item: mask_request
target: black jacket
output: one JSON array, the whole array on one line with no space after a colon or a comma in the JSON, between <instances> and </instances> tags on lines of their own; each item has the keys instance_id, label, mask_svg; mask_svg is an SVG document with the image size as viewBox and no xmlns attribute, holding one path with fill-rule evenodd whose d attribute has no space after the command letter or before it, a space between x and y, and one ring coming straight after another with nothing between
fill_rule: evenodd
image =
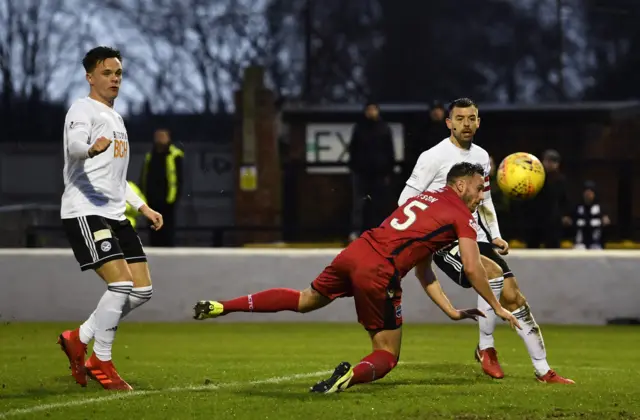
<instances>
[{"instance_id":1,"label":"black jacket","mask_svg":"<svg viewBox=\"0 0 640 420\"><path fill-rule=\"evenodd\" d=\"M375 120L366 119L357 123L353 130L349 147L349 167L353 173L362 175L377 176L390 176L393 172L395 161L395 157L391 130L388 124L382 120Z\"/></svg>"},{"instance_id":2,"label":"black jacket","mask_svg":"<svg viewBox=\"0 0 640 420\"><path fill-rule=\"evenodd\" d=\"M553 173L548 173L543 187L539 194L531 201L529 208L530 216L536 219L543 225L559 225L563 216L568 214L567 184L565 176L558 172Z\"/></svg>"}]
</instances>

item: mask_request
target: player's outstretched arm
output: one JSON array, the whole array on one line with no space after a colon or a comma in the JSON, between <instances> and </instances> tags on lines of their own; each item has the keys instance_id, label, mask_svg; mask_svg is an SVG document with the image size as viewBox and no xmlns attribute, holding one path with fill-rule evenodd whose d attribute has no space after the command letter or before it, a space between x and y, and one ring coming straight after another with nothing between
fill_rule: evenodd
<instances>
[{"instance_id":1,"label":"player's outstretched arm","mask_svg":"<svg viewBox=\"0 0 640 420\"><path fill-rule=\"evenodd\" d=\"M145 204L144 200L132 189L129 183L128 182L126 186L125 199L128 204L129 204L134 208L139 211L141 207Z\"/></svg>"},{"instance_id":2,"label":"player's outstretched arm","mask_svg":"<svg viewBox=\"0 0 640 420\"><path fill-rule=\"evenodd\" d=\"M470 238L464 237L460 237L459 242L461 258L466 275L473 287L477 292L491 307L497 316L510 323L512 327L520 328L518 321L512 314L504 309L494 295L488 281L487 274L481 262L479 249L476 241Z\"/></svg>"},{"instance_id":3,"label":"player's outstretched arm","mask_svg":"<svg viewBox=\"0 0 640 420\"><path fill-rule=\"evenodd\" d=\"M423 288L432 301L452 320L471 319L477 320L478 316L485 316L482 312L474 308L472 309L458 310L453 306L443 290L434 272L431 264L432 260L430 257L417 265L415 271L416 276L419 280Z\"/></svg>"},{"instance_id":4,"label":"player's outstretched arm","mask_svg":"<svg viewBox=\"0 0 640 420\"><path fill-rule=\"evenodd\" d=\"M491 188L489 176L485 176L485 183L484 198L482 203L478 208L478 216L483 223L488 227L490 234L492 243L498 247L497 251L502 255L507 255L509 252L509 244L503 239L500 232L497 214L493 200L492 202ZM486 172L489 173L490 164L487 160Z\"/></svg>"}]
</instances>

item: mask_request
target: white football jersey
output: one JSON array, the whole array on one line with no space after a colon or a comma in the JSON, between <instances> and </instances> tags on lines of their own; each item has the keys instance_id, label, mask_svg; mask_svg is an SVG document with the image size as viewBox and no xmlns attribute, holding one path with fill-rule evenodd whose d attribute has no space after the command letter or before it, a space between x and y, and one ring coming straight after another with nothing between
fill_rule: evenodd
<instances>
[{"instance_id":1,"label":"white football jersey","mask_svg":"<svg viewBox=\"0 0 640 420\"><path fill-rule=\"evenodd\" d=\"M64 170L63 174L65 187L61 204L61 217L65 219L93 215L116 220L125 220L124 212L126 207L125 197L126 193L128 164L130 158L128 136L122 117L112 108L87 96L73 103L66 115L64 130ZM69 152L69 140L72 135L74 139L82 138L89 146L101 137L110 138L112 142L108 149L93 158L81 159L74 158Z\"/></svg>"},{"instance_id":2,"label":"white football jersey","mask_svg":"<svg viewBox=\"0 0 640 420\"><path fill-rule=\"evenodd\" d=\"M482 148L476 144L472 144L469 150L459 148L451 142L450 138L447 137L439 143L421 154L418 159L411 175L405 184L419 191L442 189L446 184L446 178L449 171L454 164L461 162L466 162L479 164L484 168L485 184L485 191L489 191L489 184L490 162L489 154ZM478 242L489 242L490 235L486 222L479 218L478 210L474 214L476 221L477 238Z\"/></svg>"}]
</instances>

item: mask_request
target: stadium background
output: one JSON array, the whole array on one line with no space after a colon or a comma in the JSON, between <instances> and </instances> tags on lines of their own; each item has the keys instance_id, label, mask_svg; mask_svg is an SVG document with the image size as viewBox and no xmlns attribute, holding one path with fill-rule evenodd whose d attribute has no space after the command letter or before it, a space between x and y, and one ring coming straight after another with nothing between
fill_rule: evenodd
<instances>
[{"instance_id":1,"label":"stadium background","mask_svg":"<svg viewBox=\"0 0 640 420\"><path fill-rule=\"evenodd\" d=\"M212 404L223 412L251 419L288 399L314 379L294 376L332 366L342 347L353 360L369 345L357 325L336 327L326 321L355 322L349 301L312 316L313 324L275 324L272 335L262 326L146 324L150 321L188 321L191 301L248 292L277 284L304 287L348 238L352 193L343 145L368 99L379 101L382 117L393 126L397 165L387 204L392 209L419 152L433 146L426 141L431 103L468 95L479 103L482 124L476 140L499 161L511 152L526 151L540 156L549 147L559 151L571 203L576 204L586 180L597 183L599 197L611 220L605 251L574 251L565 231L564 250L515 250L511 258L557 364L582 385L579 392L533 388L527 357L517 336L503 329L496 333L513 377L499 392L514 390L508 407L494 398L496 387L486 382L470 359L477 333L475 325L409 326L403 359L425 369L386 378L390 388L375 387L340 402L312 403L326 410L343 409L346 417L367 417L370 407L392 416L442 418L534 418L554 416L589 418L639 418L637 331L632 327L597 327L607 323L638 323L636 264L640 231L640 73L636 72L640 55L639 4L633 0L445 1L182 0L40 1L3 0L0 4L0 243L0 380L0 418L43 415L86 418L86 412L103 394L93 388L88 395L66 383L62 356L41 344L87 315L103 285L78 271L59 224L59 201L62 190L62 123L69 103L87 93L80 62L85 51L100 43L121 48L126 74L116 109L123 113L131 144L130 178L136 181L156 128L169 128L174 142L185 151L185 184L177 218L177 249L149 249L156 295L118 331L118 364L140 390L155 389L142 404L133 399L93 411L96 418L125 414L148 418L205 418ZM410 283L411 305L405 311L410 322L447 322ZM527 247L520 233L529 221L516 211L500 224L514 248ZM427 391L433 398L414 413L379 396L399 392L418 399ZM280 418L323 418L309 412L309 401L296 395L295 410L280 409ZM191 392L202 380L214 393L182 400L162 400L163 392ZM474 305L475 297L442 281L456 305ZM263 317L267 321L302 321L309 318L288 314ZM175 365L182 375L166 376L156 367ZM87 299L70 305L69 288ZM228 386L247 389L245 394L220 390ZM271 253L261 248L306 248ZM475 389L474 397L464 393L470 379ZM144 352L148 360L139 364L135 352ZM186 348L194 349L187 357L175 358ZM39 358L46 367L36 369L31 363ZM445 397L447 409L432 404ZM143 225L140 230L145 245L148 235Z\"/></svg>"},{"instance_id":2,"label":"stadium background","mask_svg":"<svg viewBox=\"0 0 640 420\"><path fill-rule=\"evenodd\" d=\"M316 156L310 153L319 124L330 131L338 130L347 142L351 126L361 118L362 104L372 98L380 103L383 119L396 124L398 170L387 201L390 209L420 151L432 146L426 139L429 103L468 95L479 103L483 121L477 139L498 161L511 152L526 151L540 156L547 147L560 151L562 171L568 179L570 204L578 202L584 180L595 180L601 201L612 222L606 238L617 248L639 240L640 196L637 136L640 131L639 77L634 71L637 4L630 1L486 1L480 8L462 0L456 7L442 2L396 6L389 2L352 2L348 5L299 1L194 2L195 14L180 13L180 2L167 2L151 7L142 2L120 0L78 9L74 1L29 3L9 1L3 29L8 36L3 41L0 161L1 246L61 246L56 211L61 191L61 121L70 101L87 93L78 57L91 45L101 40L121 48L128 71L117 107L124 114L133 144L130 178L137 182L144 154L150 149L154 129L169 127L174 142L186 150L185 186L178 217L178 243L182 246L238 246L248 243L278 240L289 242L341 242L348 236L351 186L344 168L347 158L334 131L322 139L330 149ZM261 220L246 218L239 180L243 165L233 146L255 142L265 165L259 165L256 195L271 194L270 204L257 204ZM249 64L260 66L248 89L257 89L249 104L243 88ZM466 30L451 31L446 47L441 44L446 28L461 26ZM528 222L513 214L504 224L520 226ZM322 207L307 199L309 190L320 195ZM70 32L65 24L77 18L84 24ZM255 140L244 127L255 118ZM491 17L492 25L481 25L482 17ZM334 168L318 172L312 169L324 165ZM521 239L517 228L508 239ZM105 28L122 28L115 34ZM258 229L272 231L265 237Z\"/></svg>"}]
</instances>

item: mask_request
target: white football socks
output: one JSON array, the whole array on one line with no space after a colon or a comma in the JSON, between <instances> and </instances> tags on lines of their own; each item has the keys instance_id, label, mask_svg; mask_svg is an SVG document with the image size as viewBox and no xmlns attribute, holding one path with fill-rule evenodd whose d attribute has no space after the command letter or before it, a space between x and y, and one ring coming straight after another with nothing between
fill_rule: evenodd
<instances>
[{"instance_id":1,"label":"white football socks","mask_svg":"<svg viewBox=\"0 0 640 420\"><path fill-rule=\"evenodd\" d=\"M485 314L486 318L478 317L479 331L479 349L483 350L494 347L494 339L493 335L497 321L497 317L489 304L478 294L478 300L477 307ZM499 301L504 284L504 277L499 277L488 281L496 298Z\"/></svg>"},{"instance_id":2,"label":"white football socks","mask_svg":"<svg viewBox=\"0 0 640 420\"><path fill-rule=\"evenodd\" d=\"M145 286L143 287L134 287L129 295L122 309L121 320L133 310L142 305L151 299L153 291L152 286ZM79 332L80 340L85 344L89 344L94 337L95 333L95 310L91 315L79 328Z\"/></svg>"},{"instance_id":3,"label":"white football socks","mask_svg":"<svg viewBox=\"0 0 640 420\"><path fill-rule=\"evenodd\" d=\"M546 350L543 338L539 327L531 313L530 306L526 303L524 305L512 312L512 313L518 320L522 329L515 329L524 342L531 358L535 370L537 375L542 376L548 372L550 368L546 359Z\"/></svg>"},{"instance_id":4,"label":"white football socks","mask_svg":"<svg viewBox=\"0 0 640 420\"><path fill-rule=\"evenodd\" d=\"M90 343L94 336L95 332L95 315L96 311L94 311L90 316L79 328L79 335L81 342L86 345Z\"/></svg>"},{"instance_id":5,"label":"white football socks","mask_svg":"<svg viewBox=\"0 0 640 420\"><path fill-rule=\"evenodd\" d=\"M133 282L129 281L117 282L108 284L107 290L102 297L94 313L95 319L93 324L95 341L93 350L98 359L102 361L107 361L111 360L111 350L118 324L122 314L122 310L133 287Z\"/></svg>"},{"instance_id":6,"label":"white football socks","mask_svg":"<svg viewBox=\"0 0 640 420\"><path fill-rule=\"evenodd\" d=\"M133 310L137 308L145 303L151 299L153 293L153 289L151 285L150 286L138 287L134 287L129 295L124 307L122 311L122 319L127 315Z\"/></svg>"}]
</instances>

